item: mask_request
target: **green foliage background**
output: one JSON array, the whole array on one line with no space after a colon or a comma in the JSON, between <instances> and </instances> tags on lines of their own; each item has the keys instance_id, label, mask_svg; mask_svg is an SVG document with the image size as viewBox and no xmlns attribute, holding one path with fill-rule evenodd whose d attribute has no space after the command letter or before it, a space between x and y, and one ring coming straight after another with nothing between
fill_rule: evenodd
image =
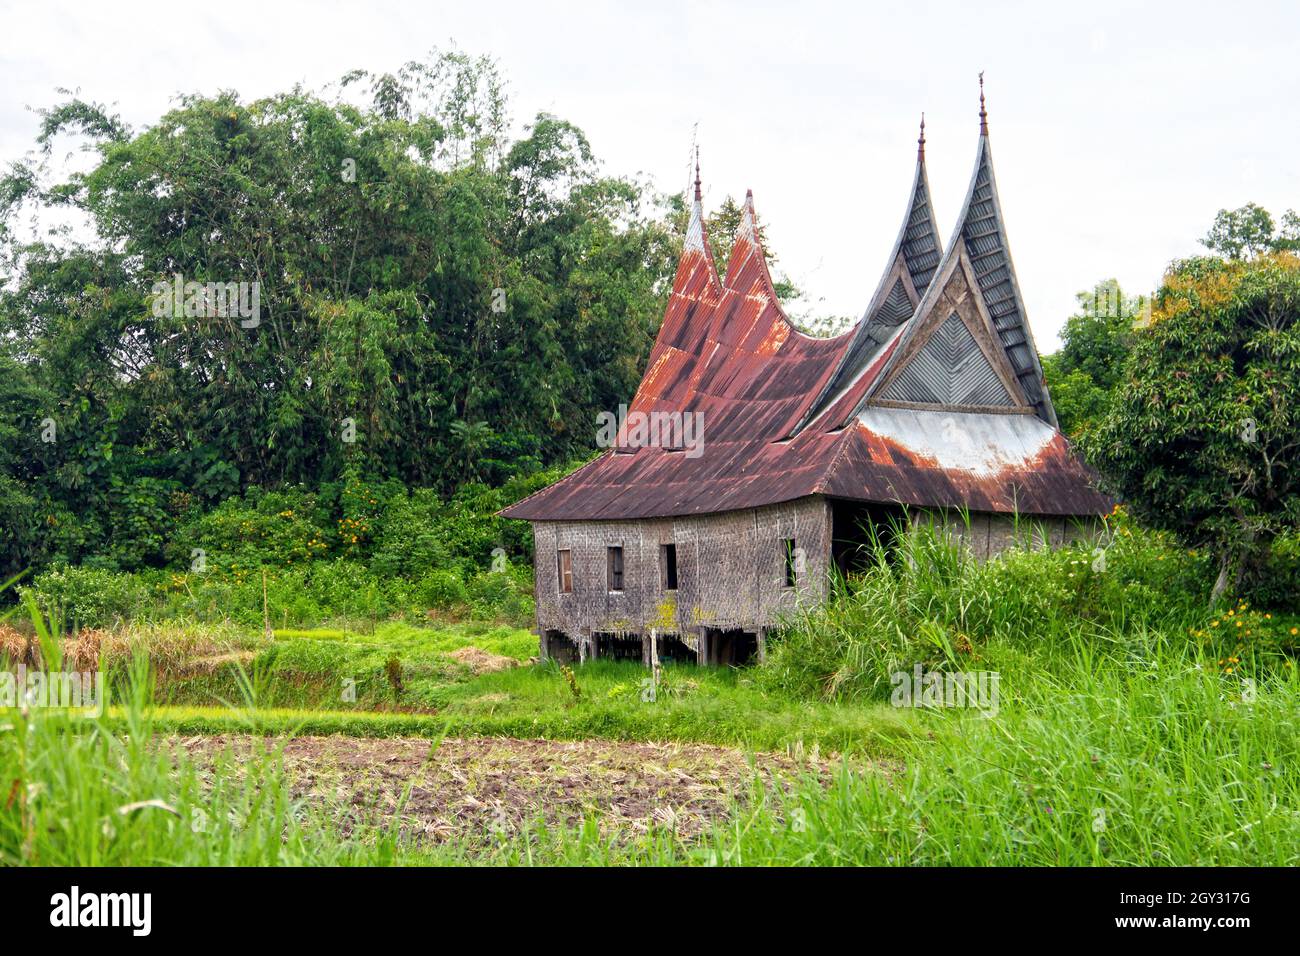
<instances>
[{"instance_id":1,"label":"green foliage background","mask_svg":"<svg viewBox=\"0 0 1300 956\"><path fill-rule=\"evenodd\" d=\"M359 517L342 490L352 482L417 489L403 508L415 547L390 530L376 562L430 562L428 534L412 527L412 514L478 481L493 485L589 454L597 410L614 407L633 392L656 329L675 258L674 209L635 181L603 176L584 133L563 119L542 113L512 139L501 80L493 62L450 52L382 76L352 73L325 94L298 89L248 103L233 92L185 98L150 128L134 132L100 105L75 99L44 113L38 152L0 180L3 291L0 295L0 572L63 562L130 570L172 564L215 535L246 505L255 511L271 559L303 558L302 527L267 525L256 489L316 489L311 514L336 551L335 520ZM259 282L260 323L245 329L238 318L154 316L150 290L178 275L188 282ZM57 234L20 241L25 214L74 209L91 225L92 240ZM55 146L75 134L94 157L90 170L56 178L49 161ZM250 497L199 522L195 516L247 491ZM451 551L470 547L462 527Z\"/></svg>"}]
</instances>

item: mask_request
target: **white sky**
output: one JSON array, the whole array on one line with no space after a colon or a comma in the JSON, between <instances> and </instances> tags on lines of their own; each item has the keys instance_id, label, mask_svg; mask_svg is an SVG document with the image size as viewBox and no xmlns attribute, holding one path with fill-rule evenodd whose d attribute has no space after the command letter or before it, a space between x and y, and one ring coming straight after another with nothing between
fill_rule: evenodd
<instances>
[{"instance_id":1,"label":"white sky","mask_svg":"<svg viewBox=\"0 0 1300 956\"><path fill-rule=\"evenodd\" d=\"M1132 293L1151 290L1169 259L1195 252L1217 209L1256 201L1276 215L1300 203L1300 3L1146 3L954 3L580 2L353 2L83 3L0 0L0 163L6 165L32 148L37 119L26 107L57 103L56 87L79 88L84 97L112 104L137 130L162 115L174 94L234 88L248 100L302 83L319 88L353 67L387 71L452 41L466 53L493 55L509 82L513 118L521 124L544 109L581 126L609 174L644 174L666 191L684 187L693 126L698 123L707 206L752 187L781 266L819 302L816 311L858 316L873 291L902 218L913 168L917 120L926 111L928 172L945 243L969 182L978 131L977 72L986 71L991 137L1013 254L1039 348L1051 352L1077 291L1113 275Z\"/></svg>"}]
</instances>

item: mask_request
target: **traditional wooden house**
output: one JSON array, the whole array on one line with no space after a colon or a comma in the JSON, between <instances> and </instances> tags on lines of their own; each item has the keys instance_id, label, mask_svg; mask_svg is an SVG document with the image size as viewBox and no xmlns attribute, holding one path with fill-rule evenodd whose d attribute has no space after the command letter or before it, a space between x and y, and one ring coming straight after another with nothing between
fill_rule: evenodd
<instances>
[{"instance_id":1,"label":"traditional wooden house","mask_svg":"<svg viewBox=\"0 0 1300 956\"><path fill-rule=\"evenodd\" d=\"M536 605L542 656L566 661L602 657L650 659L652 632L657 657L721 664L763 655L765 631L798 602L825 599L833 566L848 567L863 543L863 528L942 523L979 557L993 556L1028 535L1051 547L1088 534L1110 505L1059 431L1013 267L994 175L982 90L980 134L970 188L946 251L936 230L926 173L922 122L915 174L901 230L870 304L853 330L831 339L798 332L781 310L759 241L751 194L725 274L719 278L706 236L697 163L694 204L663 323L614 448L564 479L504 510L504 515L531 521L535 538ZM654 416L695 415L701 426L690 449L643 427Z\"/></svg>"}]
</instances>

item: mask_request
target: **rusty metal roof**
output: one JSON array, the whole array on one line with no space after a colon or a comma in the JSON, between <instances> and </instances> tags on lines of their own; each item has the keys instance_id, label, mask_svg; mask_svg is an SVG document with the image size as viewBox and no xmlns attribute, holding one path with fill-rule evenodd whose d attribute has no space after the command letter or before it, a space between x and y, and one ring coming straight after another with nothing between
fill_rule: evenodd
<instances>
[{"instance_id":1,"label":"rusty metal roof","mask_svg":"<svg viewBox=\"0 0 1300 956\"><path fill-rule=\"evenodd\" d=\"M752 196L747 193L743 220L724 277L720 280L706 240L698 187L687 235L662 326L629 412L701 413L701 455L663 447L628 447L626 430L618 435L620 445L567 477L502 511L505 516L533 520L621 519L710 513L778 503L816 494L866 501L1044 515L1104 514L1112 503L1094 489L1093 474L1071 455L1068 443L1055 427L1036 416L941 409L889 408L870 403L870 389L881 379L913 320L889 327L871 349L861 349L863 326L879 316L880 291L858 327L832 339L815 338L798 331L780 308L755 226ZM914 226L931 218L920 166L900 241L919 239L924 253L938 253ZM979 181L988 156L983 141L976 176ZM915 261L902 262L910 283Z\"/></svg>"},{"instance_id":2,"label":"rusty metal roof","mask_svg":"<svg viewBox=\"0 0 1300 956\"><path fill-rule=\"evenodd\" d=\"M825 483L824 492L834 496L920 506L965 507L973 511L1013 512L1038 515L1077 515L1104 514L1113 502L1095 489L1095 475L1072 455L1069 444L1059 431L1033 415L969 412L869 406L861 411L851 440Z\"/></svg>"}]
</instances>

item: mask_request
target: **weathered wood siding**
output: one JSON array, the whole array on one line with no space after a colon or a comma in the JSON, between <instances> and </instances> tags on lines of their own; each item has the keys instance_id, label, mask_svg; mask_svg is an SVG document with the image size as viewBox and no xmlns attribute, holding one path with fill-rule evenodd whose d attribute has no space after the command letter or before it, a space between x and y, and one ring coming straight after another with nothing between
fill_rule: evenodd
<instances>
[{"instance_id":1,"label":"weathered wood siding","mask_svg":"<svg viewBox=\"0 0 1300 956\"><path fill-rule=\"evenodd\" d=\"M651 629L693 636L702 628L756 630L775 624L782 611L793 608L798 601L821 602L827 596L830 547L830 511L825 498L809 497L791 503L710 515L621 521L534 521L537 620L540 632L559 631L573 639L588 638L595 632L645 634ZM607 587L607 549L610 545L624 548L624 591L612 594ZM784 540L793 538L806 557L794 588L785 587ZM661 582L660 545L676 544L678 590L665 592ZM567 548L572 554L573 593L560 593L555 553Z\"/></svg>"},{"instance_id":2,"label":"weathered wood siding","mask_svg":"<svg viewBox=\"0 0 1300 956\"><path fill-rule=\"evenodd\" d=\"M1039 548L1046 547L1057 548L1096 537L1099 519L1088 517L1018 516L1002 513L970 512L968 521L960 512L948 511L918 510L913 513L913 525L943 529L968 548L975 557L988 560L1013 547Z\"/></svg>"}]
</instances>

